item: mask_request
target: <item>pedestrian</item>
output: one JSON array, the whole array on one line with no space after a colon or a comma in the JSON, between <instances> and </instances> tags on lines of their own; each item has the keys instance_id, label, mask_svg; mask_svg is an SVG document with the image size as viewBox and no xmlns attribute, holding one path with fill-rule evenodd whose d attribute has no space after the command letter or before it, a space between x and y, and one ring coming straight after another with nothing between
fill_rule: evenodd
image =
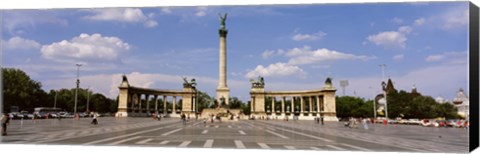
<instances>
[{"instance_id":1,"label":"pedestrian","mask_svg":"<svg viewBox=\"0 0 480 154\"><path fill-rule=\"evenodd\" d=\"M320 117L321 125L324 125L324 117Z\"/></svg>"},{"instance_id":2,"label":"pedestrian","mask_svg":"<svg viewBox=\"0 0 480 154\"><path fill-rule=\"evenodd\" d=\"M158 117L156 117L158 122L159 121L161 120L161 114L157 114L156 116Z\"/></svg>"},{"instance_id":3,"label":"pedestrian","mask_svg":"<svg viewBox=\"0 0 480 154\"><path fill-rule=\"evenodd\" d=\"M93 116L91 124L96 125L98 124L97 115L98 114L94 113Z\"/></svg>"},{"instance_id":4,"label":"pedestrian","mask_svg":"<svg viewBox=\"0 0 480 154\"><path fill-rule=\"evenodd\" d=\"M186 118L185 114L182 114L181 116L182 124L185 125L186 125Z\"/></svg>"},{"instance_id":5,"label":"pedestrian","mask_svg":"<svg viewBox=\"0 0 480 154\"><path fill-rule=\"evenodd\" d=\"M365 119L362 119L362 123L364 127L364 129L368 130L368 128L367 119L363 118Z\"/></svg>"},{"instance_id":6,"label":"pedestrian","mask_svg":"<svg viewBox=\"0 0 480 154\"><path fill-rule=\"evenodd\" d=\"M7 135L6 131L7 133L7 126L9 123L10 118L9 117L7 113L3 113L5 114L0 118L1 124L1 129L2 133L1 136L5 136Z\"/></svg>"}]
</instances>

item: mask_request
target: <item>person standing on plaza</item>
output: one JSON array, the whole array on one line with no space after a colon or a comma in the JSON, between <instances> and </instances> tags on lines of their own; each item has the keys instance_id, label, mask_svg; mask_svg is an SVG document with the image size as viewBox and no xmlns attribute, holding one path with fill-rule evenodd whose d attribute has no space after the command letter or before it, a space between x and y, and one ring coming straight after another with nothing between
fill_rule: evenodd
<instances>
[{"instance_id":1,"label":"person standing on plaza","mask_svg":"<svg viewBox=\"0 0 480 154\"><path fill-rule=\"evenodd\" d=\"M186 125L186 118L185 114L182 114L181 116L182 124L185 125Z\"/></svg>"},{"instance_id":2,"label":"person standing on plaza","mask_svg":"<svg viewBox=\"0 0 480 154\"><path fill-rule=\"evenodd\" d=\"M368 127L367 120L368 119L364 118L362 119L362 123L364 127L364 129L368 130Z\"/></svg>"},{"instance_id":3,"label":"person standing on plaza","mask_svg":"<svg viewBox=\"0 0 480 154\"><path fill-rule=\"evenodd\" d=\"M98 124L97 115L98 114L94 113L93 116L91 124L96 125Z\"/></svg>"},{"instance_id":4,"label":"person standing on plaza","mask_svg":"<svg viewBox=\"0 0 480 154\"><path fill-rule=\"evenodd\" d=\"M7 135L6 130L7 132L7 126L9 122L9 118L10 119L7 113L4 113L2 117L0 118L1 124L2 132L1 136L5 136Z\"/></svg>"},{"instance_id":5,"label":"person standing on plaza","mask_svg":"<svg viewBox=\"0 0 480 154\"><path fill-rule=\"evenodd\" d=\"M161 120L161 114L157 114L156 117L158 122L159 121Z\"/></svg>"},{"instance_id":6,"label":"person standing on plaza","mask_svg":"<svg viewBox=\"0 0 480 154\"><path fill-rule=\"evenodd\" d=\"M320 117L321 125L324 125L324 117L322 116Z\"/></svg>"}]
</instances>

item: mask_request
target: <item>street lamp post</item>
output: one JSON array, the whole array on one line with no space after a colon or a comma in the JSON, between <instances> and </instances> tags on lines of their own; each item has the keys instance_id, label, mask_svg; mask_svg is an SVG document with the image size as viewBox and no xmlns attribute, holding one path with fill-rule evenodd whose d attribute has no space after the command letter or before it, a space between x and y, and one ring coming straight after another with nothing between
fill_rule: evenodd
<instances>
[{"instance_id":1,"label":"street lamp post","mask_svg":"<svg viewBox=\"0 0 480 154\"><path fill-rule=\"evenodd\" d=\"M388 102L387 99L387 90L386 85L384 90L385 106L385 115L388 120L388 109L387 105L388 107L387 102ZM386 64L380 64L382 65L378 65L382 68L382 79L383 83L386 83L384 77L384 70L386 66Z\"/></svg>"},{"instance_id":2,"label":"street lamp post","mask_svg":"<svg viewBox=\"0 0 480 154\"><path fill-rule=\"evenodd\" d=\"M74 106L75 104L74 109L74 115L76 115L77 110L77 106L78 90L80 82L79 77L79 68L83 65L81 64L76 64L77 68L77 75L76 86L75 97L75 101Z\"/></svg>"}]
</instances>

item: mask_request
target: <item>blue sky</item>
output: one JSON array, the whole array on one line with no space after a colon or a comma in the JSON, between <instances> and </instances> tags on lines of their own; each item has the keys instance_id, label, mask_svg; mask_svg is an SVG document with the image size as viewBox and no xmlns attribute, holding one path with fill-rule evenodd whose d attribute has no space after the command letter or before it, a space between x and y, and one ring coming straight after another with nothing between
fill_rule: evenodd
<instances>
[{"instance_id":1,"label":"blue sky","mask_svg":"<svg viewBox=\"0 0 480 154\"><path fill-rule=\"evenodd\" d=\"M249 98L249 79L260 75L265 77L266 90L301 90L318 89L322 87L326 77L332 77L338 95L343 95L339 80L349 80L345 93L369 99L381 90L382 71L378 64L386 64L385 76L392 78L397 89L410 91L413 84L423 94L452 100L460 87L468 91L468 2L433 2L431 3L381 3L357 4L277 5L249 6L209 6L83 9L17 10L4 10L0 13L3 19L2 28L2 42L3 66L19 68L27 72L33 79L42 82L44 90L75 87L76 63L85 64L80 69L81 86L106 95L112 98L116 97L122 74L126 74L132 86L160 89L182 89L182 76L197 78L199 89L215 97L218 75L219 38L218 31L220 25L218 13L228 13L226 26L229 31L227 38L227 84L231 91L230 96L235 96L245 101Z\"/></svg>"}]
</instances>

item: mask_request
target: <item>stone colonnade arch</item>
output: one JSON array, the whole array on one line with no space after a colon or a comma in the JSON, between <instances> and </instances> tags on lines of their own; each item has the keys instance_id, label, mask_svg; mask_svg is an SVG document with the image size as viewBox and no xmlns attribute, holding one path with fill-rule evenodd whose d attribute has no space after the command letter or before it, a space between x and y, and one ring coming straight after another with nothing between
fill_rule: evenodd
<instances>
[{"instance_id":1,"label":"stone colonnade arch","mask_svg":"<svg viewBox=\"0 0 480 154\"><path fill-rule=\"evenodd\" d=\"M250 102L251 102L250 106L251 114L257 118L261 117L280 118L287 118L291 119L296 116L300 120L312 120L319 117L323 117L325 121L338 121L336 114L335 95L336 89L332 87L331 82L326 82L326 84L323 88L315 90L286 91L264 91L264 84L252 84L252 88L250 94L251 95ZM266 102L266 98L270 98L272 102ZM275 105L278 99L280 100L280 105ZM270 108L264 108L268 103Z\"/></svg>"},{"instance_id":2,"label":"stone colonnade arch","mask_svg":"<svg viewBox=\"0 0 480 154\"><path fill-rule=\"evenodd\" d=\"M129 85L127 78L124 76L121 84L119 87L119 97L118 110L115 116L118 117L147 116L152 113L161 114L168 116L177 117L181 114L185 114L190 117L191 116L195 116L195 110L196 106L195 102L196 96L196 91L195 87L190 84L184 84L183 90L173 90L151 89L136 87ZM176 108L177 108L176 104L181 98L181 104L182 104L180 113L177 112ZM167 108L167 102L168 98L172 98L172 108L170 109ZM163 103L163 108L159 110L159 103ZM150 105L151 99L155 105ZM163 102L158 102L159 98L163 100ZM149 106L154 106L153 109ZM144 99L141 97L144 96Z\"/></svg>"}]
</instances>

